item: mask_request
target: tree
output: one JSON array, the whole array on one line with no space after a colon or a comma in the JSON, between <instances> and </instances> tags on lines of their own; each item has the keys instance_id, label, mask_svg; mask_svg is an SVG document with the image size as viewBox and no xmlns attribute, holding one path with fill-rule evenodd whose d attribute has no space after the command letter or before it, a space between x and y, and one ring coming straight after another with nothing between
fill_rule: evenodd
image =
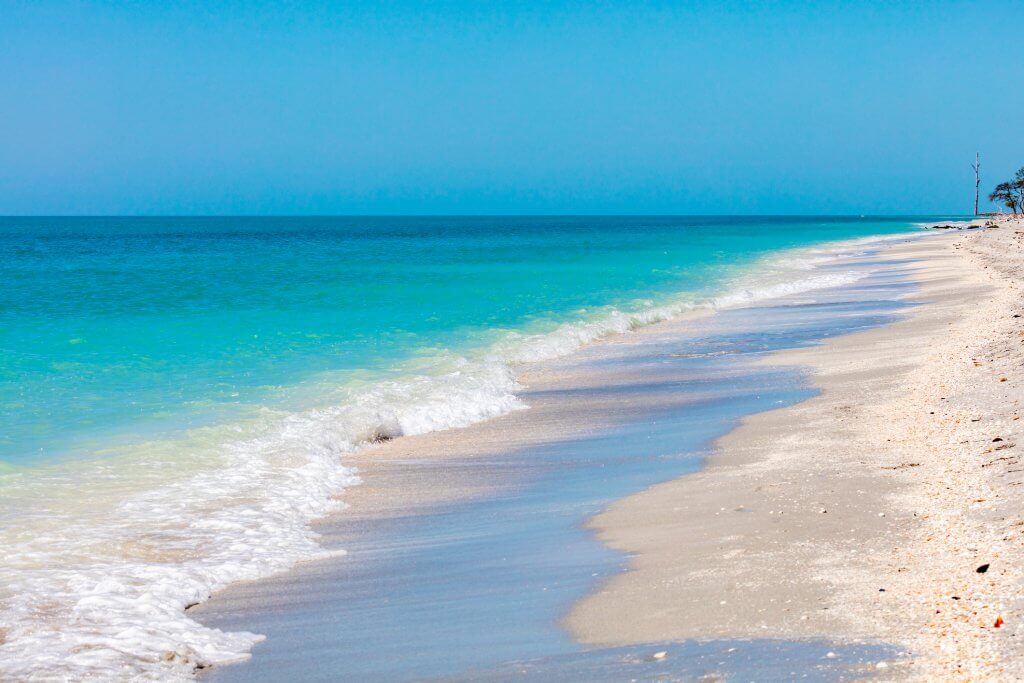
<instances>
[{"instance_id":1,"label":"tree","mask_svg":"<svg viewBox=\"0 0 1024 683\"><path fill-rule=\"evenodd\" d=\"M980 172L981 165L980 160L980 151L976 155L976 162L971 166L975 173L975 190L974 211L974 215L978 216L979 202Z\"/></svg>"},{"instance_id":2,"label":"tree","mask_svg":"<svg viewBox=\"0 0 1024 683\"><path fill-rule=\"evenodd\" d=\"M1021 167L1016 173L1011 184L1012 188L1016 193L1017 205L1024 213L1024 167Z\"/></svg>"},{"instance_id":3,"label":"tree","mask_svg":"<svg viewBox=\"0 0 1024 683\"><path fill-rule=\"evenodd\" d=\"M989 196L989 201L997 202L1011 209L1015 216L1017 213L1017 208L1019 204L1019 196L1017 190L1012 182L1004 182L998 184L994 190Z\"/></svg>"}]
</instances>

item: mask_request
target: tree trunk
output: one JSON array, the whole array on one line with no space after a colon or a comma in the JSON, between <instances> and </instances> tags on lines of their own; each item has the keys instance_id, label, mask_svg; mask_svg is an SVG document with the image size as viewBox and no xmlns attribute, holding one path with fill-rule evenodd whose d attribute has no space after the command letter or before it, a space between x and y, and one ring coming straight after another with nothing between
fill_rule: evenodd
<instances>
[{"instance_id":1,"label":"tree trunk","mask_svg":"<svg viewBox=\"0 0 1024 683\"><path fill-rule=\"evenodd\" d=\"M975 183L974 215L977 216L979 208L979 198L980 176L980 152L976 152L976 161L972 168L974 169L976 182Z\"/></svg>"}]
</instances>

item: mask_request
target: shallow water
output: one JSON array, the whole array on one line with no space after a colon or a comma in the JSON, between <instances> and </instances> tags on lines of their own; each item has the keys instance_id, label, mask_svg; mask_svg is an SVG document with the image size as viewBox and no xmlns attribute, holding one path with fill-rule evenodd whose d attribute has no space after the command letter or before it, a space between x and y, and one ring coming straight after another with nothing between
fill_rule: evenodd
<instances>
[{"instance_id":1,"label":"shallow water","mask_svg":"<svg viewBox=\"0 0 1024 683\"><path fill-rule=\"evenodd\" d=\"M566 355L588 343L693 311L741 308L766 299L854 282L865 270L828 264L841 254L863 251L863 243L826 241L903 232L916 228L907 218L463 218L155 219L0 219L0 263L6 282L0 293L0 575L0 678L108 676L115 671L156 677L242 657L257 640L252 634L207 630L183 613L184 607L236 582L257 579L327 554L309 524L339 508L338 494L357 481L345 457L376 439L462 427L524 408L513 368Z\"/></svg>"},{"instance_id":2,"label":"shallow water","mask_svg":"<svg viewBox=\"0 0 1024 683\"><path fill-rule=\"evenodd\" d=\"M255 405L301 406L310 400L328 403L332 397L294 390L294 386L324 372L335 373L332 382L392 379L402 363L444 352L464 354L485 347L511 332L548 332L561 323L597 317L609 306L625 312L677 294L705 295L771 250L912 229L907 219L793 218L463 218L0 218L0 267L6 282L0 293L0 463L21 467L101 446L129 432L163 433L243 416Z\"/></svg>"},{"instance_id":3,"label":"shallow water","mask_svg":"<svg viewBox=\"0 0 1024 683\"><path fill-rule=\"evenodd\" d=\"M792 681L833 682L852 680L867 680L890 673L891 669L877 669L879 660L900 656L898 652L882 646L835 646L823 641L789 641L765 639L761 640L654 643L636 646L572 652L545 658L508 663L491 669L477 669L455 676L430 679L438 683L461 681L577 681L591 683L631 681L697 681L704 683L727 681L788 682Z\"/></svg>"},{"instance_id":4,"label":"shallow water","mask_svg":"<svg viewBox=\"0 0 1024 683\"><path fill-rule=\"evenodd\" d=\"M650 409L633 399L621 413L601 418L612 423L587 435L512 451L479 453L468 466L485 469L504 486L498 494L405 517L347 526L342 515L332 527L328 542L346 548L348 557L304 567L290 575L244 591L247 600L204 605L196 615L209 626L267 634L249 663L214 669L207 676L218 683L299 677L304 680L454 680L528 678L539 680L691 680L711 674L730 680L838 680L872 671L875 662L899 656L895 649L881 645L843 646L815 641L758 641L658 644L627 648L585 648L575 644L558 622L573 602L624 567L625 557L600 545L581 524L611 501L699 468L711 441L748 414L791 404L809 396L799 369L767 367L750 363L768 352L812 344L824 338L889 323L908 304L904 298L912 289L901 263L866 254L825 268L864 268L873 274L850 286L777 300L773 305L723 311L713 317L586 349L564 362L617 380L560 396L566 402L596 396L660 397ZM661 649L671 653L663 661L650 658ZM266 609L251 608L263 598Z\"/></svg>"}]
</instances>

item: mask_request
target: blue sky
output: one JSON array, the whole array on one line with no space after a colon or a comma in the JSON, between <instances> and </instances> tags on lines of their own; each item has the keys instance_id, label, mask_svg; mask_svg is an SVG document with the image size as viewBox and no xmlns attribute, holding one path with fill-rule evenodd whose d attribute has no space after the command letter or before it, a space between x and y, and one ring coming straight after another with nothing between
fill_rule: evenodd
<instances>
[{"instance_id":1,"label":"blue sky","mask_svg":"<svg viewBox=\"0 0 1024 683\"><path fill-rule=\"evenodd\" d=\"M1010 2L546 2L403 2L181 3L0 2L0 214L733 213L964 213L972 208L974 151L982 151L985 190L1024 164L1023 4Z\"/></svg>"}]
</instances>

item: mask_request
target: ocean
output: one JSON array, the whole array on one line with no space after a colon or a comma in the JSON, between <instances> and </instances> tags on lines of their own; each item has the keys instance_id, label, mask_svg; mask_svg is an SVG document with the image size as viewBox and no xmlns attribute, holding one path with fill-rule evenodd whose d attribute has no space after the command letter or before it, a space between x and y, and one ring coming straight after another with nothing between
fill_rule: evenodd
<instances>
[{"instance_id":1,"label":"ocean","mask_svg":"<svg viewBox=\"0 0 1024 683\"><path fill-rule=\"evenodd\" d=\"M308 524L343 505L345 487L358 484L358 473L345 466L345 454L374 441L460 426L528 407L516 378L520 364L557 358L599 339L696 310L729 310L777 297L849 284L863 273L822 266L873 238L918 231L921 218L721 217L467 217L275 218L0 218L0 398L0 627L0 677L18 678L43 670L71 677L129 672L157 676L181 660L223 663L243 657L259 636L202 627L183 610L232 582L262 577L326 554Z\"/></svg>"}]
</instances>

